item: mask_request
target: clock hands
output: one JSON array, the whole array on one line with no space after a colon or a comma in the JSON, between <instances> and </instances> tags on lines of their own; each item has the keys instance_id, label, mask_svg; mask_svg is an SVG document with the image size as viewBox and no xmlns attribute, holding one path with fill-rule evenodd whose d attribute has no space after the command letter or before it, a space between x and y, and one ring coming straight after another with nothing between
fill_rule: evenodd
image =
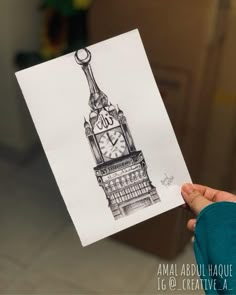
<instances>
[{"instance_id":1,"label":"clock hands","mask_svg":"<svg viewBox=\"0 0 236 295\"><path fill-rule=\"evenodd\" d=\"M116 138L115 142L113 142L109 134L109 132L105 133L107 134L108 138L112 145L113 146L115 146L121 136L120 134L118 137L119 138Z\"/></svg>"},{"instance_id":2,"label":"clock hands","mask_svg":"<svg viewBox=\"0 0 236 295\"><path fill-rule=\"evenodd\" d=\"M109 132L105 133L107 134L109 140L113 146L114 146L113 142L109 134Z\"/></svg>"},{"instance_id":3,"label":"clock hands","mask_svg":"<svg viewBox=\"0 0 236 295\"><path fill-rule=\"evenodd\" d=\"M117 145L116 144L121 136L120 134L116 140L113 145Z\"/></svg>"}]
</instances>

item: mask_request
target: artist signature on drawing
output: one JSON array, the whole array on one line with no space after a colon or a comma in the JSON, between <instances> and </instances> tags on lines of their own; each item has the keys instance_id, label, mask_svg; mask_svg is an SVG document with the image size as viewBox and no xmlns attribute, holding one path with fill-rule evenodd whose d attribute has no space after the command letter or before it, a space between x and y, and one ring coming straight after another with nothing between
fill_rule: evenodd
<instances>
[{"instance_id":1,"label":"artist signature on drawing","mask_svg":"<svg viewBox=\"0 0 236 295\"><path fill-rule=\"evenodd\" d=\"M161 181L162 185L166 186L166 187L170 186L173 182L174 178L174 176L168 176L165 172L164 176L165 174L165 178L162 180Z\"/></svg>"}]
</instances>

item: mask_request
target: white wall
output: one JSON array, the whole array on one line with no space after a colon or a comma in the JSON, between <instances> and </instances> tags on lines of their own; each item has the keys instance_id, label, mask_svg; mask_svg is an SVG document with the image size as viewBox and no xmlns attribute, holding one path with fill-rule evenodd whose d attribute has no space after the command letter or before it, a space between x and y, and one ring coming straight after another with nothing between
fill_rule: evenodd
<instances>
[{"instance_id":1,"label":"white wall","mask_svg":"<svg viewBox=\"0 0 236 295\"><path fill-rule=\"evenodd\" d=\"M20 150L26 150L36 139L35 132L27 109L15 78L14 72L17 70L13 62L15 53L20 50L37 50L39 46L41 14L38 8L40 0L0 0L0 145L8 146Z\"/></svg>"}]
</instances>

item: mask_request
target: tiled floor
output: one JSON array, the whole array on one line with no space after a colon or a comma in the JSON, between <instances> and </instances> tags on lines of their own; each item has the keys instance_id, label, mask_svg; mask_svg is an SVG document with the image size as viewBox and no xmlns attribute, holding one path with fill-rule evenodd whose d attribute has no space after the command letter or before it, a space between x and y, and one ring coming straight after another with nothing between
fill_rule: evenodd
<instances>
[{"instance_id":1,"label":"tiled floor","mask_svg":"<svg viewBox=\"0 0 236 295\"><path fill-rule=\"evenodd\" d=\"M110 239L106 239L87 247L82 248L73 225L44 156L41 156L21 168L0 159L0 289L0 294L163 294L203 294L202 290L194 292L190 290L178 292L158 287L157 269L160 264L175 264L179 267L185 263L191 264L195 262L191 243L187 246L185 250L176 260L167 262L157 257L116 242ZM183 278L177 278L180 285ZM166 282L170 278L163 276Z\"/></svg>"}]
</instances>

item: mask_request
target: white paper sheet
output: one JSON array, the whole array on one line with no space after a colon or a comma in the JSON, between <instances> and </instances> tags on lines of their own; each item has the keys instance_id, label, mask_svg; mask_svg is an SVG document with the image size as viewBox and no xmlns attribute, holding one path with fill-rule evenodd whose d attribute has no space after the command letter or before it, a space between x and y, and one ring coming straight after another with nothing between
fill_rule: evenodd
<instances>
[{"instance_id":1,"label":"white paper sheet","mask_svg":"<svg viewBox=\"0 0 236 295\"><path fill-rule=\"evenodd\" d=\"M184 203L180 191L182 184L191 180L153 76L138 30L129 32L88 47L87 51L83 50L78 51L79 60L84 59L91 54L90 67L86 63L78 64L75 59L75 52L16 73L16 75L59 188L83 246L87 245L180 205ZM97 93L96 85L91 82L91 70L99 88L106 96L101 93ZM90 88L86 77L85 70L90 71L89 75ZM90 100L90 89L95 93Z\"/></svg>"}]
</instances>

